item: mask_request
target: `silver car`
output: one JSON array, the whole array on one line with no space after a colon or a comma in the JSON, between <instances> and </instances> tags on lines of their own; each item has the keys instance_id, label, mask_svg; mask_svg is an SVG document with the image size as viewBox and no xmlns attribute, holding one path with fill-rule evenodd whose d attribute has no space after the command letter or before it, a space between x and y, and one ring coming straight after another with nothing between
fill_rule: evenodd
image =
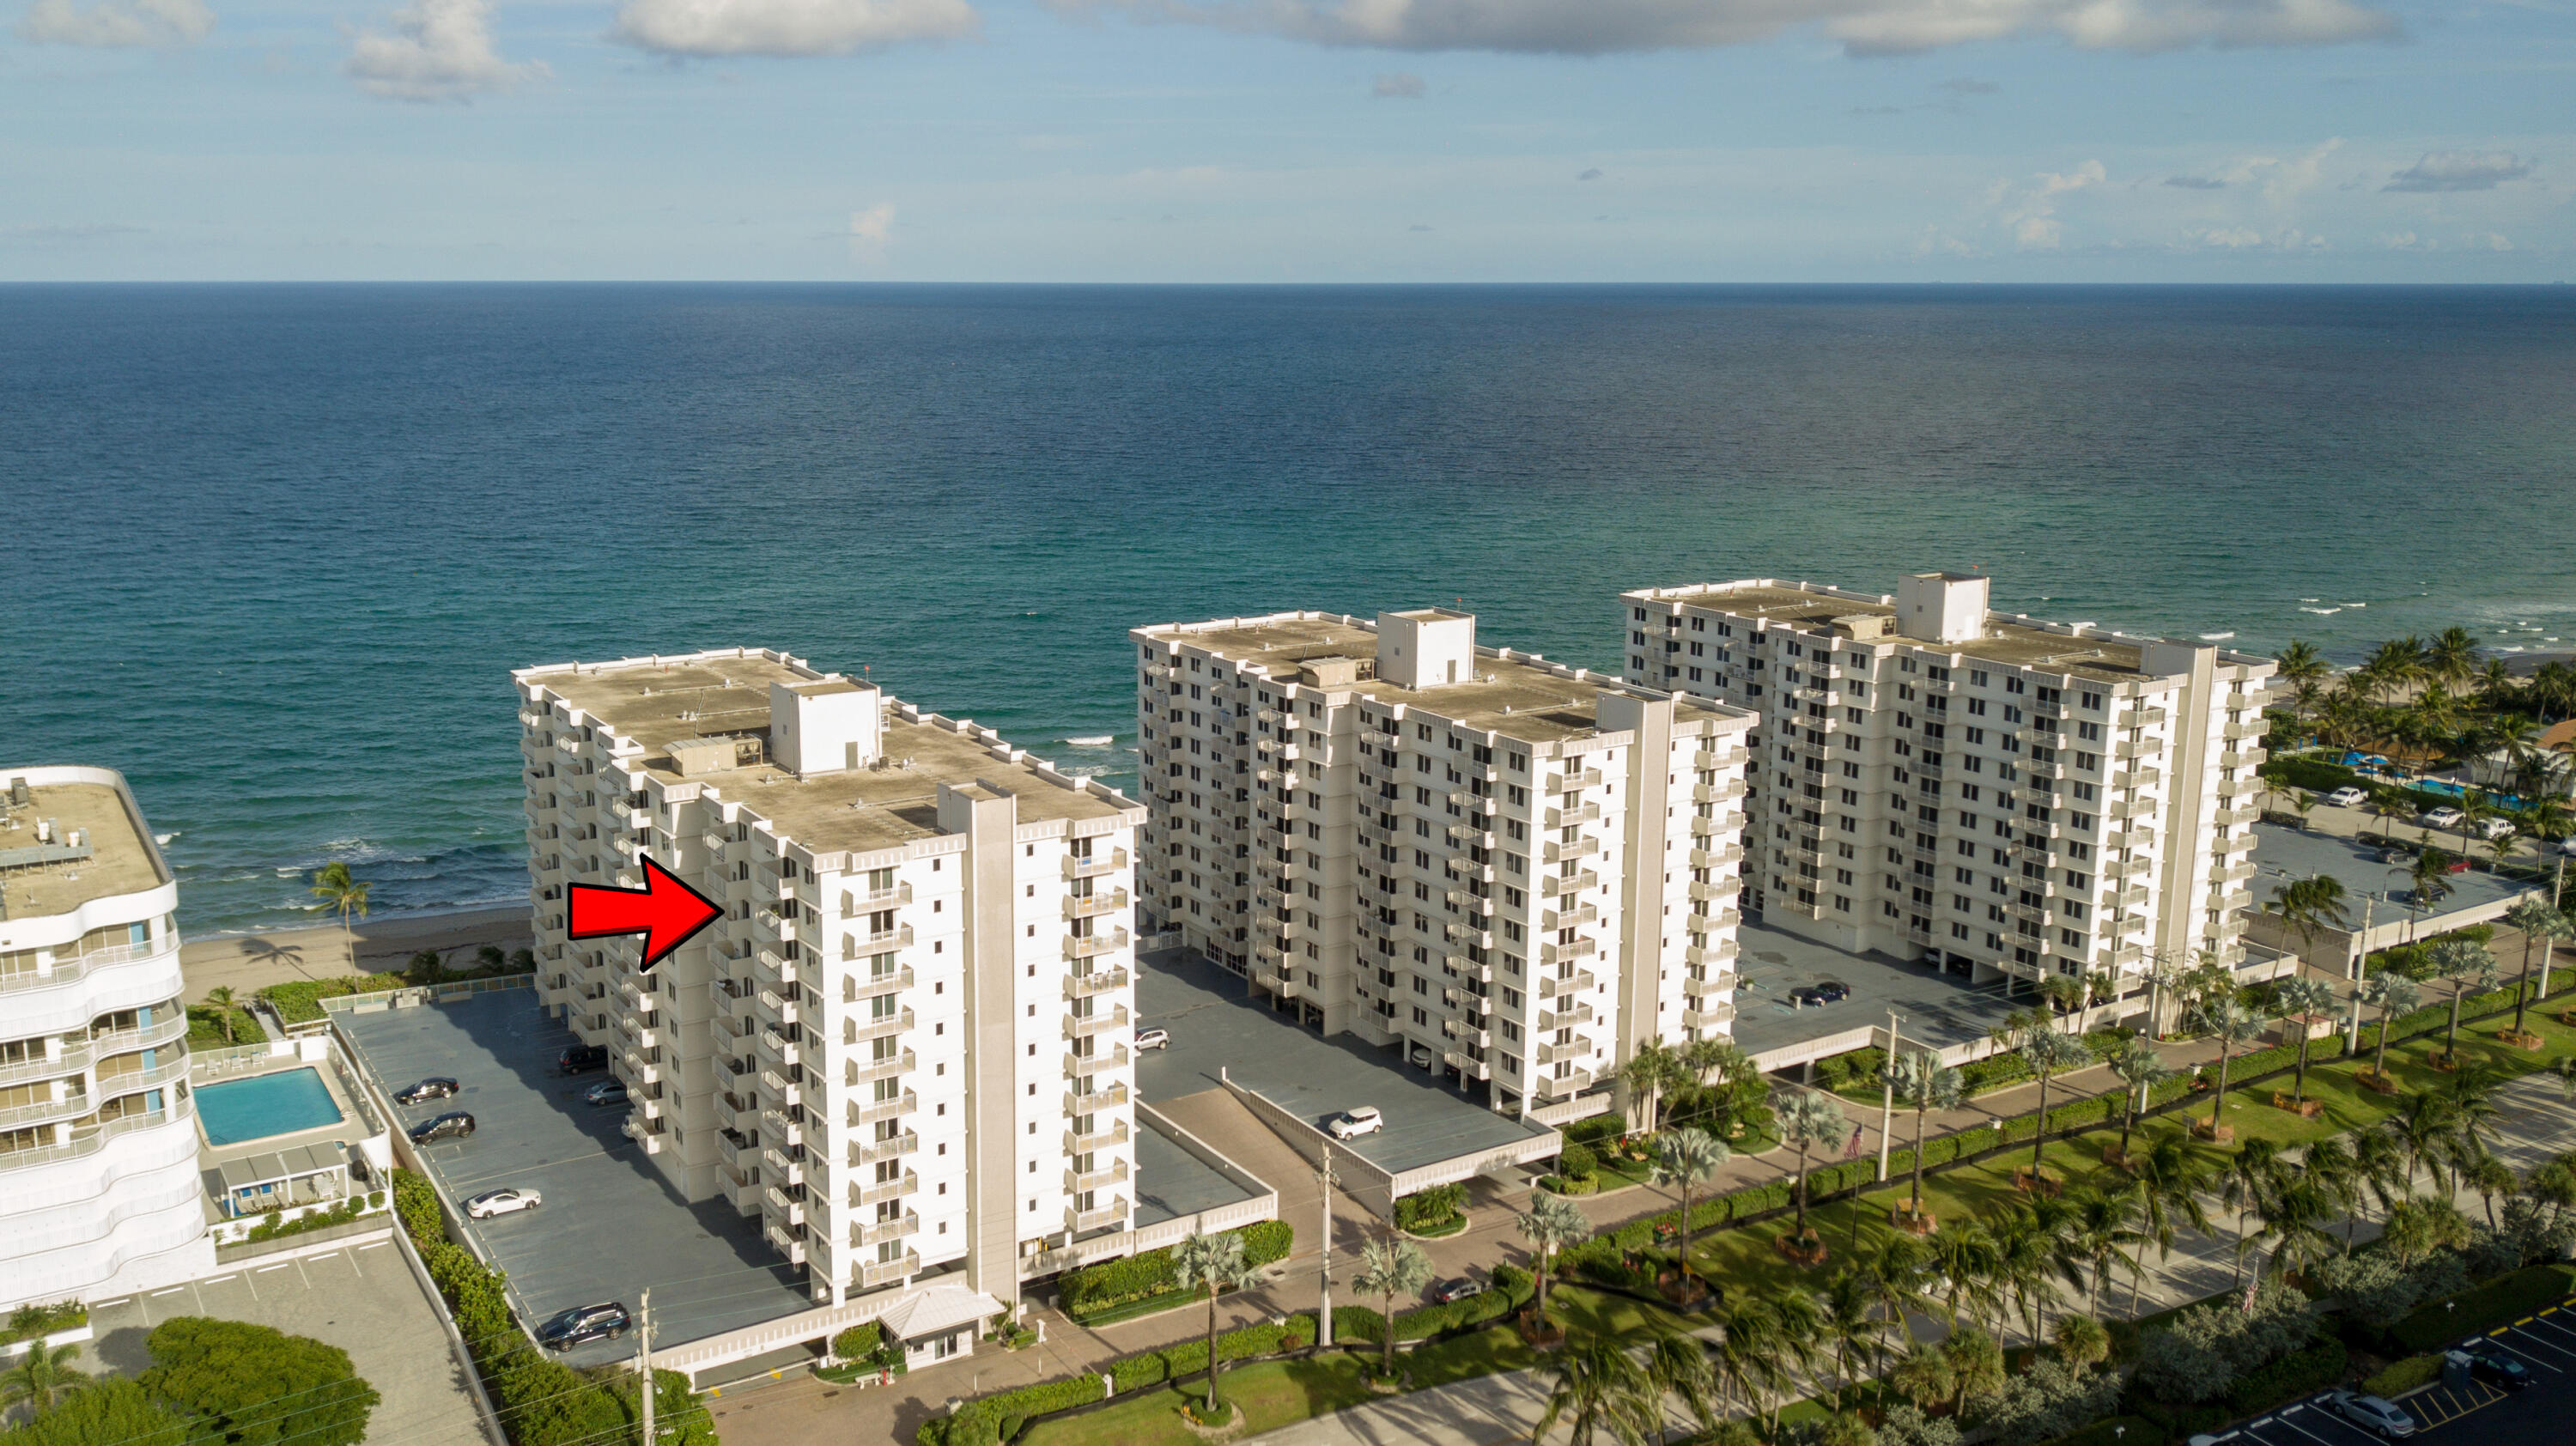
<instances>
[{"instance_id":1,"label":"silver car","mask_svg":"<svg viewBox=\"0 0 2576 1446\"><path fill-rule=\"evenodd\" d=\"M2405 1439L2417 1433L2418 1425L2408 1413L2382 1397L2345 1390L2335 1390L2326 1397L2327 1404L2348 1421L2387 1440Z\"/></svg>"}]
</instances>

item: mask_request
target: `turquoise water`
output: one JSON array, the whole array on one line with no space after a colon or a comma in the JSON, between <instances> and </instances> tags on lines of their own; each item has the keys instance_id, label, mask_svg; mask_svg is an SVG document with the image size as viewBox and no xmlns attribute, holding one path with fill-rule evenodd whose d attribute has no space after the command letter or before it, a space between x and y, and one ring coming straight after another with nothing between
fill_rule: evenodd
<instances>
[{"instance_id":1,"label":"turquoise water","mask_svg":"<svg viewBox=\"0 0 2576 1446\"><path fill-rule=\"evenodd\" d=\"M194 1096L200 1121L210 1145L222 1146L339 1124L344 1118L317 1071L309 1067L195 1088Z\"/></svg>"},{"instance_id":2,"label":"turquoise water","mask_svg":"<svg viewBox=\"0 0 2576 1446\"><path fill-rule=\"evenodd\" d=\"M2297 635L2350 659L2381 636L2466 624L2503 649L2576 642L2576 289L1624 288L0 287L0 557L0 761L83 760L125 769L181 873L184 927L238 928L300 919L308 869L347 858L386 911L524 898L512 666L743 643L783 647L1122 782L1132 730L1127 627L1306 605L1343 610L1463 600L1491 640L1615 668L1621 588L1769 573L1886 590L1902 569L1982 566L2007 609L2270 649Z\"/></svg>"}]
</instances>

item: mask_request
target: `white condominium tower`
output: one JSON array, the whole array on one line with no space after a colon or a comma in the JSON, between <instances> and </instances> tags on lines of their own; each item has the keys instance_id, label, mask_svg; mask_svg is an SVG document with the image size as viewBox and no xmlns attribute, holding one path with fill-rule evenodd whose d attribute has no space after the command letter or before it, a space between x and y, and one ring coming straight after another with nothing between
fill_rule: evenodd
<instances>
[{"instance_id":1,"label":"white condominium tower","mask_svg":"<svg viewBox=\"0 0 2576 1446\"><path fill-rule=\"evenodd\" d=\"M120 774L92 767L0 768L0 1315L21 1304L94 1299L157 1288L212 1273L215 1262L199 1168L175 909L176 884Z\"/></svg>"},{"instance_id":2,"label":"white condominium tower","mask_svg":"<svg viewBox=\"0 0 2576 1446\"><path fill-rule=\"evenodd\" d=\"M1638 1044L1728 1032L1747 714L1475 643L1473 616L1434 608L1363 619L1309 611L1137 629L1141 778L1152 814L1138 876L1147 913L1250 980L1309 1027L1403 1048L1407 1060L1514 1114L1556 1106L1606 1088Z\"/></svg>"},{"instance_id":3,"label":"white condominium tower","mask_svg":"<svg viewBox=\"0 0 2576 1446\"><path fill-rule=\"evenodd\" d=\"M582 1039L605 1047L633 1094L626 1128L676 1189L759 1216L769 1242L807 1270L815 1300L832 1302L948 1271L1007 1304L1024 1276L1057 1267L1047 1252L1128 1228L1132 1198L1130 853L1144 810L1106 787L1058 773L968 722L940 717L781 653L742 649L519 670L541 997ZM645 854L722 906L724 918L648 972L638 972L639 941L566 938L565 885L638 886Z\"/></svg>"},{"instance_id":4,"label":"white condominium tower","mask_svg":"<svg viewBox=\"0 0 2576 1446\"><path fill-rule=\"evenodd\" d=\"M1989 612L1986 576L1930 573L1904 577L1894 598L1766 579L1632 591L1621 597L1629 679L1758 709L1746 886L1765 922L1845 949L1926 958L1976 978L2109 975L2125 996L2158 956L2186 962L2203 947L2240 962L2264 726L2259 700L2273 663L2201 644L2143 638Z\"/></svg>"}]
</instances>

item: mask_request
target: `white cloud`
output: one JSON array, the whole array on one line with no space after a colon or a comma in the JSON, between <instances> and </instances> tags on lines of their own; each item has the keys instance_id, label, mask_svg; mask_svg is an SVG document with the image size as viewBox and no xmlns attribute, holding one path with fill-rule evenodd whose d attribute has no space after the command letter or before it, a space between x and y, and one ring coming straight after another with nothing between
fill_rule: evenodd
<instances>
[{"instance_id":1,"label":"white cloud","mask_svg":"<svg viewBox=\"0 0 2576 1446\"><path fill-rule=\"evenodd\" d=\"M854 243L881 246L889 240L895 209L890 203L881 203L851 214L848 233Z\"/></svg>"},{"instance_id":2,"label":"white cloud","mask_svg":"<svg viewBox=\"0 0 2576 1446\"><path fill-rule=\"evenodd\" d=\"M2509 152L2440 151L2426 154L2415 165L2394 174L2382 190L2393 192L2453 192L2491 190L2506 181L2524 178L2532 172L2532 164Z\"/></svg>"},{"instance_id":3,"label":"white cloud","mask_svg":"<svg viewBox=\"0 0 2576 1446\"><path fill-rule=\"evenodd\" d=\"M612 38L653 52L690 56L749 55L792 57L838 54L904 42L962 37L976 32L980 18L967 0L626 0L618 12Z\"/></svg>"},{"instance_id":4,"label":"white cloud","mask_svg":"<svg viewBox=\"0 0 2576 1446\"><path fill-rule=\"evenodd\" d=\"M1918 52L1957 44L2025 36L2055 36L2082 48L2153 52L2201 46L2232 47L2336 44L2397 34L2395 18L2359 0L1051 0L1062 10L1122 9L1141 19L1177 21L1274 34L1326 45L1429 51L1459 50L1588 54L1725 46L1766 40L1794 27L1816 24L1853 54Z\"/></svg>"},{"instance_id":5,"label":"white cloud","mask_svg":"<svg viewBox=\"0 0 2576 1446\"><path fill-rule=\"evenodd\" d=\"M2099 160L2087 160L2069 173L2042 172L2033 178L2036 183L2013 196L2010 186L2000 184L1988 194L1991 202L2002 206L1998 219L2011 230L2016 245L2026 250L2052 250L2064 245L2064 227L2055 217L2057 196L2105 183L2108 171Z\"/></svg>"},{"instance_id":6,"label":"white cloud","mask_svg":"<svg viewBox=\"0 0 2576 1446\"><path fill-rule=\"evenodd\" d=\"M552 73L543 62L511 63L497 56L489 29L490 0L419 0L393 14L393 34L363 33L355 38L345 69L364 89L379 96L416 102L465 101L477 94L507 90L522 82L547 78Z\"/></svg>"},{"instance_id":7,"label":"white cloud","mask_svg":"<svg viewBox=\"0 0 2576 1446\"><path fill-rule=\"evenodd\" d=\"M1372 93L1375 99L1424 99L1427 92L1426 84L1420 76L1411 73L1397 72L1375 76Z\"/></svg>"},{"instance_id":8,"label":"white cloud","mask_svg":"<svg viewBox=\"0 0 2576 1446\"><path fill-rule=\"evenodd\" d=\"M171 47L193 44L205 38L213 28L216 16L201 0L103 0L82 9L67 0L36 0L18 25L19 36L30 42L106 48Z\"/></svg>"}]
</instances>

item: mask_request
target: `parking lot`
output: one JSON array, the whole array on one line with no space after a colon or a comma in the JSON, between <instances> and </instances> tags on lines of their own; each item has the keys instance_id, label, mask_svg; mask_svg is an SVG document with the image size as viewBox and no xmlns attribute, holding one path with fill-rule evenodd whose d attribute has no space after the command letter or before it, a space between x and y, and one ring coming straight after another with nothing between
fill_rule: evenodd
<instances>
[{"instance_id":1,"label":"parking lot","mask_svg":"<svg viewBox=\"0 0 2576 1446\"><path fill-rule=\"evenodd\" d=\"M1856 954L1748 919L1739 928L1738 986L1732 1034L1737 1045L1766 1064L1803 1042L1874 1026L1883 1030L1891 1008L1904 1017L1903 1035L1911 1044L1946 1047L1981 1038L2015 1008L2000 981L1979 986L1928 963L1909 963L1874 954ZM1790 998L1793 990L1830 981L1845 984L1852 992L1849 998L1820 1006L1796 1007Z\"/></svg>"},{"instance_id":2,"label":"parking lot","mask_svg":"<svg viewBox=\"0 0 2576 1446\"><path fill-rule=\"evenodd\" d=\"M1393 1049L1372 1048L1347 1035L1328 1039L1266 1005L1247 982L1185 951L1142 958L1136 990L1140 1026L1160 1026L1172 1032L1169 1047L1139 1055L1138 1091L1148 1101L1175 1099L1219 1086L1219 1072L1319 1128L1344 1109L1375 1105L1386 1117L1385 1129L1351 1142L1351 1152L1392 1173L1522 1144L1549 1131L1491 1111L1481 1099L1445 1086L1434 1073L1404 1066Z\"/></svg>"},{"instance_id":3,"label":"parking lot","mask_svg":"<svg viewBox=\"0 0 2576 1446\"><path fill-rule=\"evenodd\" d=\"M2486 1446L2557 1446L2576 1437L2569 1415L2576 1406L2570 1375L2576 1373L2576 1314L2561 1305L2491 1333L2487 1337L2530 1368L2535 1384L2511 1394L2474 1381L2458 1388L2439 1384L2406 1396L2396 1403L2418 1423L2417 1439L2429 1436ZM2218 1438L2244 1446L2375 1446L2381 1438L2341 1418L2321 1395L2260 1418Z\"/></svg>"},{"instance_id":4,"label":"parking lot","mask_svg":"<svg viewBox=\"0 0 2576 1446\"><path fill-rule=\"evenodd\" d=\"M575 1037L537 1009L533 990L509 990L440 1005L340 1017L365 1069L387 1095L424 1075L452 1075L463 1086L457 1098L398 1108L399 1129L453 1109L472 1113L478 1126L471 1138L437 1141L421 1154L455 1203L497 1186L534 1187L544 1196L541 1208L466 1225L492 1264L508 1271L511 1294L530 1325L561 1309L609 1300L637 1307L642 1289L651 1287L656 1343L678 1344L812 1307L798 1273L723 1199L689 1203L620 1131L624 1108L587 1106L578 1093L607 1075L555 1076L552 1060ZM581 1366L632 1356L631 1338L579 1346L564 1358Z\"/></svg>"}]
</instances>

